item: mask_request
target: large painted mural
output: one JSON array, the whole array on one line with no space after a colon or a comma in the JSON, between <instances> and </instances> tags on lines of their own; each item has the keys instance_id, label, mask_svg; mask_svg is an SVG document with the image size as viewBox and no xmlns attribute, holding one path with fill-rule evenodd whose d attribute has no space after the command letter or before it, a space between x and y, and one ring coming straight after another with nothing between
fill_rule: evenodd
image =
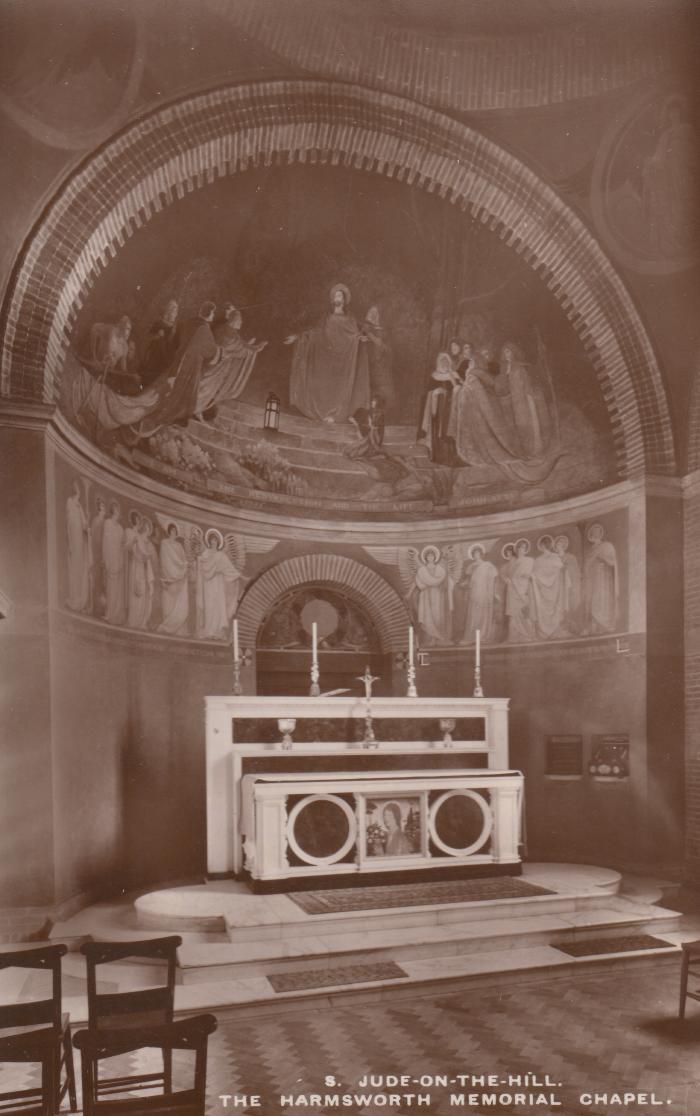
<instances>
[{"instance_id":1,"label":"large painted mural","mask_svg":"<svg viewBox=\"0 0 700 1116\"><path fill-rule=\"evenodd\" d=\"M62 380L62 410L84 435L136 470L236 506L293 507L302 513L322 509L330 516L455 514L536 504L597 488L616 479L613 443L605 402L587 353L546 284L490 230L445 202L402 184L346 168L298 166L257 170L211 185L176 203L134 234L97 280L76 325Z\"/></svg>"},{"instance_id":2,"label":"large painted mural","mask_svg":"<svg viewBox=\"0 0 700 1116\"><path fill-rule=\"evenodd\" d=\"M528 645L622 633L628 631L630 566L627 509L621 508L584 519L564 518L546 529L509 531L507 519L489 535L465 540L461 531L448 541L430 542L418 547L345 544L323 548L333 554L348 555L381 575L380 588L388 582L402 598L422 649L470 646L478 629L485 645ZM59 470L57 488L58 605L67 611L118 628L170 638L231 643L233 620L246 593L259 577L290 555L284 542L236 529L192 513L176 514L115 493L111 488L69 469ZM323 651L378 650L377 634L352 593L344 591L342 580L332 584L310 572L293 589L282 589L261 621L255 642L262 649L294 650L309 647L313 620L317 623Z\"/></svg>"}]
</instances>

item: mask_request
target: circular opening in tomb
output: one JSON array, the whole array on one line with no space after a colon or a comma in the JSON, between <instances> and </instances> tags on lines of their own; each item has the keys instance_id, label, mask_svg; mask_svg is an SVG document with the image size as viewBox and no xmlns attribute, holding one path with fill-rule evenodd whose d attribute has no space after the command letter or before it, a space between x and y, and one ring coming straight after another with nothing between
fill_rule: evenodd
<instances>
[{"instance_id":1,"label":"circular opening in tomb","mask_svg":"<svg viewBox=\"0 0 700 1116\"><path fill-rule=\"evenodd\" d=\"M453 855L465 855L475 852L485 844L491 833L493 820L489 804L482 795L466 790L456 790L445 793L432 804L430 812L430 830L432 839L441 850Z\"/></svg>"},{"instance_id":2,"label":"circular opening in tomb","mask_svg":"<svg viewBox=\"0 0 700 1116\"><path fill-rule=\"evenodd\" d=\"M350 805L342 799L332 795L311 795L297 802L290 812L287 830L288 841L291 849L304 862L310 864L330 864L342 859L355 843L356 835L356 820Z\"/></svg>"}]
</instances>

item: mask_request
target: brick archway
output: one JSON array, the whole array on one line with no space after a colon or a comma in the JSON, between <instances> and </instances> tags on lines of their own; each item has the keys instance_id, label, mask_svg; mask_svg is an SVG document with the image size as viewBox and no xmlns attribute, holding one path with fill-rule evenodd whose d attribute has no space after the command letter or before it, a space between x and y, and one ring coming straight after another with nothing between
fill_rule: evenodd
<instances>
[{"instance_id":1,"label":"brick archway","mask_svg":"<svg viewBox=\"0 0 700 1116\"><path fill-rule=\"evenodd\" d=\"M621 476L675 471L673 436L666 394L653 349L625 285L587 227L556 193L515 157L464 124L405 99L348 84L317 81L277 81L230 87L191 97L157 111L130 126L85 163L60 190L36 226L15 269L4 308L1 395L53 402L76 316L98 274L132 234L162 208L218 177L281 161L341 164L397 178L462 206L495 231L543 277L583 341L599 379L610 416Z\"/></svg>"},{"instance_id":2,"label":"brick archway","mask_svg":"<svg viewBox=\"0 0 700 1116\"><path fill-rule=\"evenodd\" d=\"M258 630L274 604L290 589L310 584L324 584L335 587L364 610L372 622L378 635L384 652L403 649L407 646L409 626L412 622L405 604L397 592L383 577L367 566L346 556L328 553L314 553L285 560L263 572L248 588L239 605L237 616L241 638L246 647L255 647Z\"/></svg>"}]
</instances>

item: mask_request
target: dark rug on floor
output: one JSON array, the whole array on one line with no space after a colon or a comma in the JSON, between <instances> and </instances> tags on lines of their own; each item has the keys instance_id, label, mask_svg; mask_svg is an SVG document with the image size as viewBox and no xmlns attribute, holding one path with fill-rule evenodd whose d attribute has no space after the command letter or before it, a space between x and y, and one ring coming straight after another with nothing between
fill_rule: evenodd
<instances>
[{"instance_id":1,"label":"dark rug on floor","mask_svg":"<svg viewBox=\"0 0 700 1116\"><path fill-rule=\"evenodd\" d=\"M644 934L639 934L613 938L600 938L569 943L553 946L558 950L574 957L582 957L648 949L667 949L672 947L672 943Z\"/></svg>"},{"instance_id":2,"label":"dark rug on floor","mask_svg":"<svg viewBox=\"0 0 700 1116\"><path fill-rule=\"evenodd\" d=\"M394 961L390 962L331 968L280 973L267 975L268 980L276 992L284 992L370 982L407 977L407 973Z\"/></svg>"},{"instance_id":3,"label":"dark rug on floor","mask_svg":"<svg viewBox=\"0 0 700 1116\"><path fill-rule=\"evenodd\" d=\"M519 879L504 876L492 878L367 887L345 888L287 893L289 897L308 914L323 914L404 907L527 898L534 896L555 894L551 890L528 883Z\"/></svg>"}]
</instances>

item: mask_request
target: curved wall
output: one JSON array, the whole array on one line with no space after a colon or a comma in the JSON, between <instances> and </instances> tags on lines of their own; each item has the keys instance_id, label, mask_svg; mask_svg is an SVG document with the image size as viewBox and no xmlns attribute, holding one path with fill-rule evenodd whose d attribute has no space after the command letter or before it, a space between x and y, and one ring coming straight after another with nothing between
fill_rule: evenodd
<instances>
[{"instance_id":1,"label":"curved wall","mask_svg":"<svg viewBox=\"0 0 700 1116\"><path fill-rule=\"evenodd\" d=\"M376 610L396 600L396 630L385 629L385 650L405 650L400 608L412 609L394 554L409 544L405 527L397 523L331 524L264 515L223 514L220 505L197 507L191 497L139 479L105 459L98 462L87 444L54 427L46 438L46 457L35 478L40 488L45 464L48 601L38 642L47 658L47 714L53 775L51 790L34 787L52 801L53 866L53 895L59 904L121 879L126 887L202 873L205 865L203 696L230 690L232 680L230 642L157 632L158 623L137 631L68 606L68 594L81 580L70 574L67 508L75 478L93 514L97 497L118 501L125 516L132 507L158 525L193 523L236 537L250 585L240 602L244 646L254 647L254 629L273 597L269 585L312 581L331 567L341 592L345 576L350 597L358 568L366 571L362 589ZM527 775L529 856L620 864L671 859L677 850L679 813L676 744L669 745L669 728L679 711L672 680L658 666L669 664L678 582L669 566L660 599L658 573L670 556L677 504L676 487L654 488L643 482L624 482L605 491L559 504L473 520L412 523L409 541L417 547L484 544L499 548L503 540L538 537L596 523L604 524L618 554L624 606L615 632L484 645L483 682L486 692L511 697L511 763ZM467 643L426 646L427 662L419 671L419 693L469 694L473 683L473 648ZM629 771L616 780L594 777L587 768L605 737L629 739ZM581 771L564 779L553 777L548 750L551 737L580 738ZM26 598L9 583L4 588L18 599L19 632L27 622ZM254 687L254 662L244 673L244 688ZM264 606L254 609L256 585L264 588ZM396 672L392 684L398 693L404 680ZM13 551L14 577L22 547ZM665 542L654 557L654 536Z\"/></svg>"}]
</instances>

